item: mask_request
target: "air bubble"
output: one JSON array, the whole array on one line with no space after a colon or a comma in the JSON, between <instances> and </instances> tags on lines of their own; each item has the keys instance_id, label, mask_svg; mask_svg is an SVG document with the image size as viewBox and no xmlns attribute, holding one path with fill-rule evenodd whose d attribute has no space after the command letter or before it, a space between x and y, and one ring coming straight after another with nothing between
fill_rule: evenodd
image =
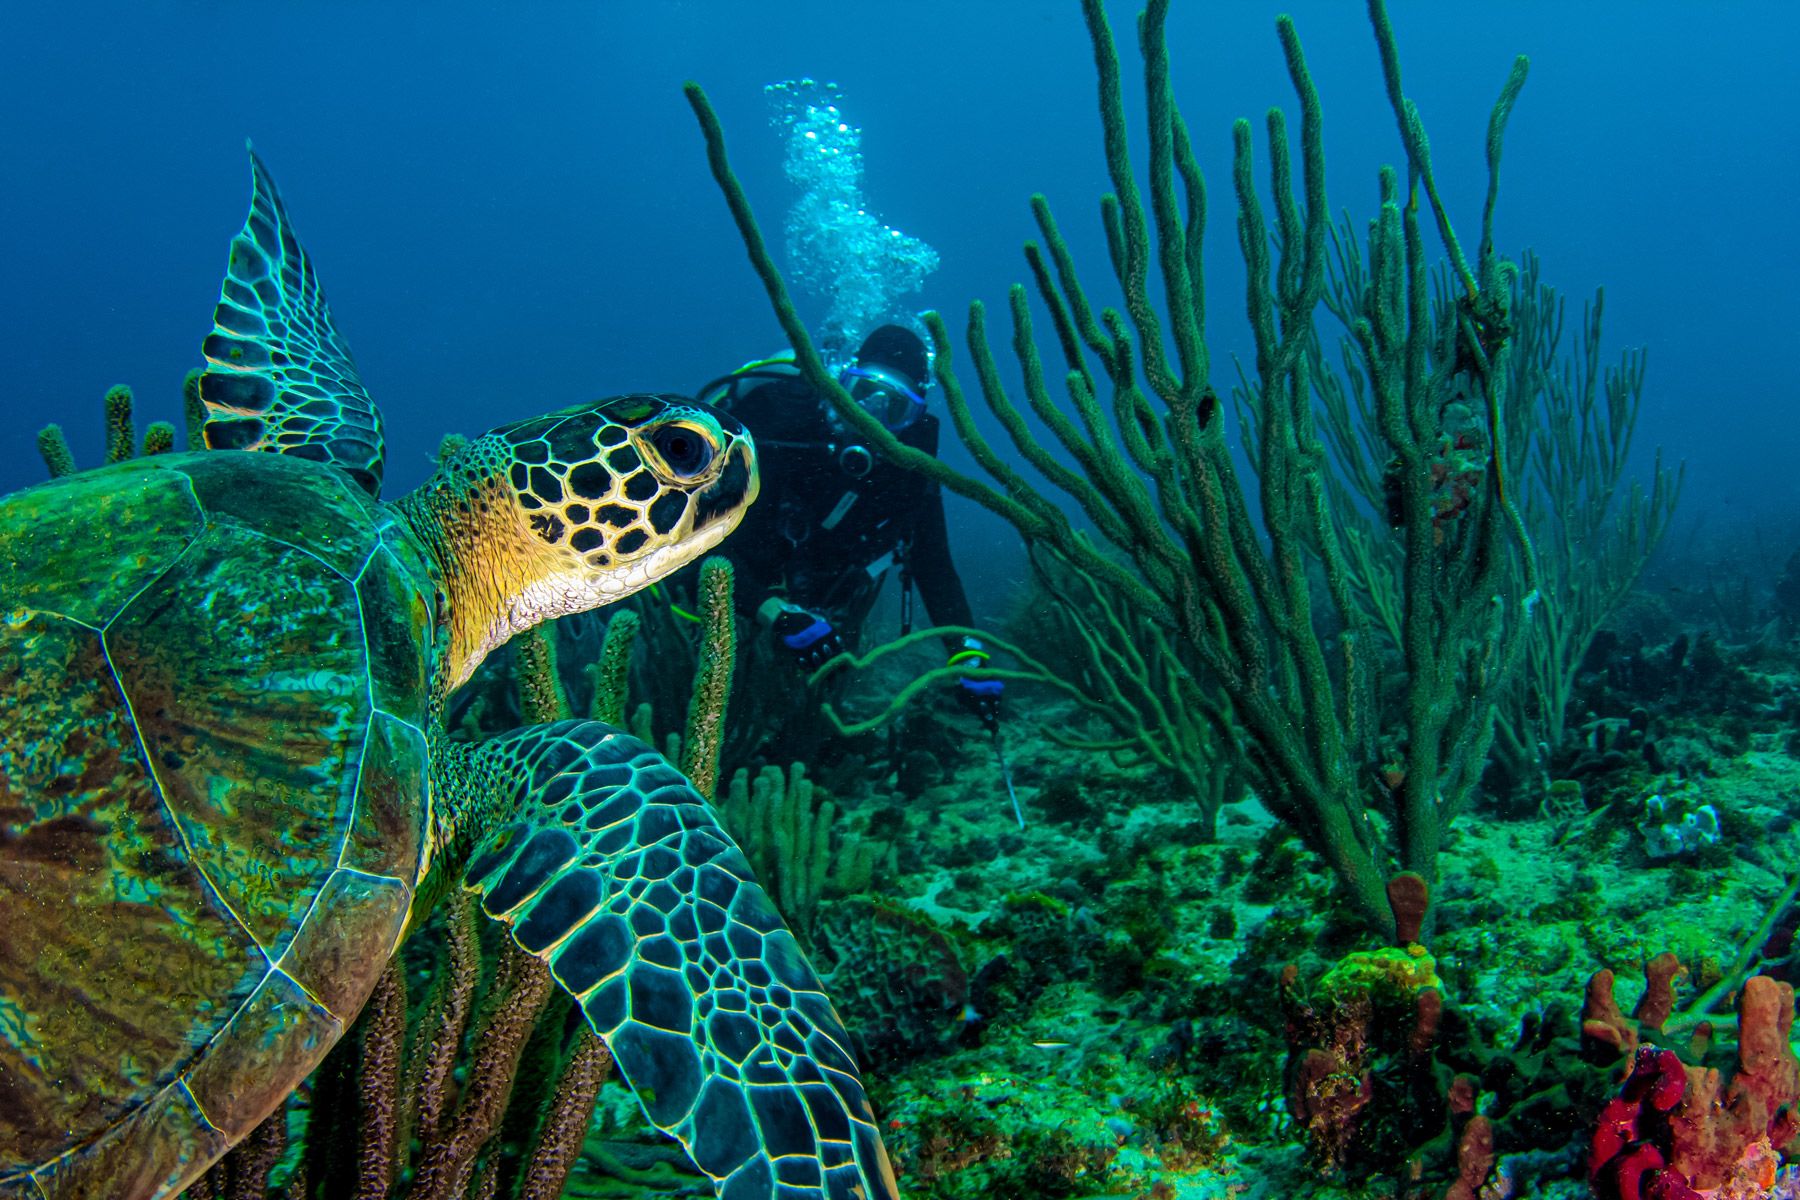
<instances>
[{"instance_id":1,"label":"air bubble","mask_svg":"<svg viewBox=\"0 0 1800 1200\"><path fill-rule=\"evenodd\" d=\"M772 122L787 138L785 172L800 194L787 215L785 234L792 282L829 305L817 334L824 350L842 352L878 323L905 318L900 298L921 288L925 278L939 266L938 252L922 241L881 222L870 210L863 195L862 129L844 119L837 85L805 78L772 84L763 89L773 105Z\"/></svg>"}]
</instances>

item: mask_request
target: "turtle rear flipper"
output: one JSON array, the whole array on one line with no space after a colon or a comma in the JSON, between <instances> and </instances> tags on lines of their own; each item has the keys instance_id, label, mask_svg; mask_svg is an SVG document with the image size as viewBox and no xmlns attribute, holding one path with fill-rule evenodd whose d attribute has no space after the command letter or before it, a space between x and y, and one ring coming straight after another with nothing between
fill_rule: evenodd
<instances>
[{"instance_id":1,"label":"turtle rear flipper","mask_svg":"<svg viewBox=\"0 0 1800 1200\"><path fill-rule=\"evenodd\" d=\"M335 328L313 265L298 240L271 177L252 149L252 202L244 227L233 240L213 330L201 347L208 364L200 381L200 395L208 413L203 434L209 448L261 450L336 464L373 496L378 496L384 467L383 424L360 379L347 344Z\"/></svg>"},{"instance_id":2,"label":"turtle rear flipper","mask_svg":"<svg viewBox=\"0 0 1800 1200\"><path fill-rule=\"evenodd\" d=\"M724 1200L893 1198L897 1188L838 1015L743 856L689 782L646 744L598 721L568 721L521 730L472 751L471 784L503 791L500 826L479 843L464 880L489 915L506 923L518 945L546 962L557 983L575 998L654 1124L681 1142Z\"/></svg>"}]
</instances>

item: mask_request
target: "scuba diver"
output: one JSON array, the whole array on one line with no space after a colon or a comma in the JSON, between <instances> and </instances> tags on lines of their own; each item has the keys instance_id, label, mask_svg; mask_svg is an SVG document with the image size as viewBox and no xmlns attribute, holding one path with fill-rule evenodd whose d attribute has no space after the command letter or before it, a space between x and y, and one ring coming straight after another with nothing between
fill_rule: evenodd
<instances>
[{"instance_id":1,"label":"scuba diver","mask_svg":"<svg viewBox=\"0 0 1800 1200\"><path fill-rule=\"evenodd\" d=\"M774 644L801 670L807 672L854 644L889 572L897 572L901 585L902 636L911 629L911 591L915 584L933 624L971 626L971 609L950 553L942 497L935 481L882 460L856 438L828 402L809 386L786 354L747 364L703 387L698 396L729 411L753 432L761 469L762 495L721 551L733 562L739 612L768 630ZM838 379L854 399L908 446L936 455L941 425L923 400L930 383L929 358L921 337L905 327L888 324L871 331ZM957 700L991 732L997 730L1003 689L1001 681L961 678L954 689ZM979 667L989 655L976 638L957 637L948 646L950 664Z\"/></svg>"}]
</instances>

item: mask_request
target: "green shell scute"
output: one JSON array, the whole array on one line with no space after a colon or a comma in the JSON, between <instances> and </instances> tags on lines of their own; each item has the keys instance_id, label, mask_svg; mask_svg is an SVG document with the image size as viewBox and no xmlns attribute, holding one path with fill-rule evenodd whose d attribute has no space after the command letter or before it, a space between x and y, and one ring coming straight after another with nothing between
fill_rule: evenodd
<instances>
[{"instance_id":1,"label":"green shell scute","mask_svg":"<svg viewBox=\"0 0 1800 1200\"><path fill-rule=\"evenodd\" d=\"M317 556L344 578L353 579L360 574L379 541L374 525L376 509L370 498L340 472L319 470L316 466L270 455L229 454L203 460L206 469L190 471L195 495L213 524L236 524Z\"/></svg>"},{"instance_id":2,"label":"green shell scute","mask_svg":"<svg viewBox=\"0 0 1800 1200\"><path fill-rule=\"evenodd\" d=\"M281 971L268 972L252 997L234 1013L225 1035L218 1040L223 1049L204 1057L184 1080L185 1088L209 1123L218 1129L237 1129L254 1120L269 1096L285 1095L309 1073L299 1065L308 1061L308 1050L321 1054L341 1035L345 1021L325 1008L296 981ZM254 1087L245 1087L245 1080L254 1081Z\"/></svg>"},{"instance_id":3,"label":"green shell scute","mask_svg":"<svg viewBox=\"0 0 1800 1200\"><path fill-rule=\"evenodd\" d=\"M0 924L0 1080L0 1195L33 1171L43 1183L86 1195L152 1187L224 1148L302 1079L360 1006L398 941L422 864L428 827L426 715L436 586L428 562L404 525L329 466L271 454L170 454L68 477L0 501L0 701Z\"/></svg>"},{"instance_id":4,"label":"green shell scute","mask_svg":"<svg viewBox=\"0 0 1800 1200\"><path fill-rule=\"evenodd\" d=\"M334 864L353 802L357 760L368 715L364 650L355 630L356 599L348 579L296 562L306 554L234 523L215 522L171 570L141 593L107 629L106 637L121 687L133 710L148 761L194 863L257 942L277 959L304 913L322 865Z\"/></svg>"},{"instance_id":5,"label":"green shell scute","mask_svg":"<svg viewBox=\"0 0 1800 1200\"><path fill-rule=\"evenodd\" d=\"M365 873L410 879L418 876L428 815L425 779L428 765L428 747L422 730L379 710L373 714L361 762L356 809L339 861L341 867Z\"/></svg>"},{"instance_id":6,"label":"green shell scute","mask_svg":"<svg viewBox=\"0 0 1800 1200\"><path fill-rule=\"evenodd\" d=\"M182 1177L187 1161L214 1156L230 1142L202 1113L191 1092L183 1085L165 1089L102 1136L97 1147L102 1153L64 1156L49 1166L40 1176L44 1188L50 1195L83 1197L152 1195L170 1188ZM107 1144L128 1144L144 1147L148 1153L126 1157L104 1154ZM23 1190L7 1194L38 1200L40 1192Z\"/></svg>"},{"instance_id":7,"label":"green shell scute","mask_svg":"<svg viewBox=\"0 0 1800 1200\"><path fill-rule=\"evenodd\" d=\"M8 553L0 558L0 612L17 613L23 610L50 611L96 629L104 625L142 588L170 565L205 527L205 517L188 477L176 471L144 470L130 463L40 484L8 499L5 531ZM53 578L29 571L28 564L56 560L60 569Z\"/></svg>"},{"instance_id":8,"label":"green shell scute","mask_svg":"<svg viewBox=\"0 0 1800 1200\"><path fill-rule=\"evenodd\" d=\"M296 939L278 966L329 1012L348 1022L366 999L368 988L362 982L371 959L383 964L396 948L412 896L410 881L340 869L331 873Z\"/></svg>"},{"instance_id":9,"label":"green shell scute","mask_svg":"<svg viewBox=\"0 0 1800 1200\"><path fill-rule=\"evenodd\" d=\"M421 727L426 719L430 660L419 651L432 637L432 614L427 599L412 582L417 576L387 545L378 545L355 586L366 638L369 694L374 708Z\"/></svg>"},{"instance_id":10,"label":"green shell scute","mask_svg":"<svg viewBox=\"0 0 1800 1200\"><path fill-rule=\"evenodd\" d=\"M9 748L0 768L0 837L6 865L0 895L8 936L0 941L0 981L31 981L29 992L0 984L0 1006L13 1015L4 1064L15 1103L0 1107L0 1142L26 1149L60 1143L69 1128L93 1128L121 1119L157 1082L154 1065L190 1057L193 1025L247 997L262 967L237 928L221 920L216 899L169 834L169 811L142 765L136 729L97 631L57 615L37 613L0 631L0 713L6 721Z\"/></svg>"}]
</instances>

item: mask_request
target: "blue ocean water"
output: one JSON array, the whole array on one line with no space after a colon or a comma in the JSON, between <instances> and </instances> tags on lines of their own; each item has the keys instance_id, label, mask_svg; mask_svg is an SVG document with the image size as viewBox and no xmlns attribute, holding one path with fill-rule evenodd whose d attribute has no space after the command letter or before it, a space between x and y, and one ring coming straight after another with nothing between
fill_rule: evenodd
<instances>
[{"instance_id":1,"label":"blue ocean water","mask_svg":"<svg viewBox=\"0 0 1800 1200\"><path fill-rule=\"evenodd\" d=\"M724 119L736 163L766 228L777 231L791 197L762 85L803 75L836 81L865 136L868 196L881 218L937 247L943 264L915 301L961 319L971 297L1002 305L1006 285L1022 277L1028 194L1045 191L1086 263L1105 268L1094 198L1104 189L1089 47L1074 3L752 4L243 4L157 1L7 7L0 15L0 328L7 370L0 406L0 489L40 478L31 435L45 419L63 420L81 462L99 456L98 396L116 381L135 385L142 419L177 416L179 377L193 363L248 188L242 140L252 137L279 180L368 383L389 417L392 489L420 481L438 440L602 393L688 389L781 340L707 171L680 83L702 82ZM1605 284L1610 345L1649 347L1651 376L1638 441L1689 461L1686 517L1717 509L1715 527L1787 520L1796 377L1790 268L1800 247L1786 200L1800 190L1800 86L1783 58L1800 27L1791 5L1581 4L1396 5L1407 89L1419 102L1453 209L1471 241L1479 210L1485 118L1514 53L1532 55L1532 74L1509 130L1499 225L1501 246L1539 250L1548 279L1578 298ZM1278 10L1293 12L1324 98L1331 204L1363 219L1374 207L1375 169L1400 153L1362 5L1331 2L1174 6L1171 35L1179 97L1212 188L1211 325L1221 379L1247 345L1229 191L1229 122L1269 108L1294 108L1272 24ZM954 501L950 521L970 538L1009 540L987 517ZM1123 41L1134 7L1108 6Z\"/></svg>"}]
</instances>

